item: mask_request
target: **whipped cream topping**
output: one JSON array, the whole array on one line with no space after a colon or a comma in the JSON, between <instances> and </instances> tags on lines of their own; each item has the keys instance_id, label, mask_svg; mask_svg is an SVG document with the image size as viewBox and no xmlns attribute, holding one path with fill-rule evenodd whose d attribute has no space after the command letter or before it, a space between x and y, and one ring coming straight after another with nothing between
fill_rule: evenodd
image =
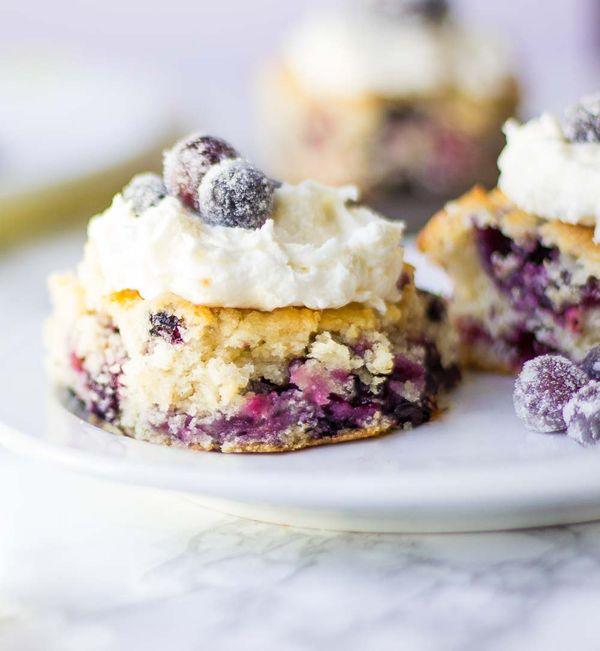
<instances>
[{"instance_id":1,"label":"whipped cream topping","mask_svg":"<svg viewBox=\"0 0 600 651\"><path fill-rule=\"evenodd\" d=\"M207 225L175 198L167 197L137 218L129 205L117 194L110 208L90 221L86 254L80 269L90 301L101 300L102 296L125 289L136 290L147 300L169 292L199 305L270 310L286 306L304 306L314 309L337 308L352 302L362 302L383 310L385 301L397 301L401 296L396 284L403 267L403 250L400 243L404 225L387 221L366 207L354 204L359 195L354 187L332 188L308 181L296 185L284 184L275 191L273 216L258 230Z\"/></svg>"},{"instance_id":2,"label":"whipped cream topping","mask_svg":"<svg viewBox=\"0 0 600 651\"><path fill-rule=\"evenodd\" d=\"M501 93L512 74L511 56L504 43L485 35L465 30L450 20L445 20L438 24L419 21L385 19L374 12L342 10L319 13L308 18L289 36L283 54L285 66L307 90L321 94L352 97L365 94L372 94L393 97L409 93L431 93L450 86L459 88L475 96L495 96Z\"/></svg>"},{"instance_id":3,"label":"whipped cream topping","mask_svg":"<svg viewBox=\"0 0 600 651\"><path fill-rule=\"evenodd\" d=\"M507 121L504 130L508 141L499 158L498 165L500 170L499 187L519 208L543 218L554 219L567 223L595 226L594 242L600 243L600 143L573 143L568 140L557 118L549 114L545 114L522 125L514 120Z\"/></svg>"}]
</instances>

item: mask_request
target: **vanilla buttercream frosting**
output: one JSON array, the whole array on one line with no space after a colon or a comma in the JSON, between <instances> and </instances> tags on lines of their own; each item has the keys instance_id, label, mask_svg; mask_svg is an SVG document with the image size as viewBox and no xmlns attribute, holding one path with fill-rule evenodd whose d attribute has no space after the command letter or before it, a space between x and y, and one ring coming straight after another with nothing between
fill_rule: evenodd
<instances>
[{"instance_id":1,"label":"vanilla buttercream frosting","mask_svg":"<svg viewBox=\"0 0 600 651\"><path fill-rule=\"evenodd\" d=\"M387 221L366 207L356 204L358 193L354 187L330 188L308 180L297 185L284 184L275 190L273 216L258 230L209 225L169 195L138 217L121 195L117 195L108 209L90 221L85 258L79 269L90 301L102 300L104 296L127 289L138 291L143 298L152 299L169 292L198 305L268 310L288 306L304 306L314 309L337 308L353 302L366 303L382 310L386 301L397 301L400 297L397 281L403 269L403 250L400 244L403 228L402 224Z\"/></svg>"},{"instance_id":2,"label":"vanilla buttercream frosting","mask_svg":"<svg viewBox=\"0 0 600 651\"><path fill-rule=\"evenodd\" d=\"M500 171L499 186L509 199L522 209L543 218L554 219L571 224L578 224L595 227L594 241L600 244L600 143L582 143L569 141L558 119L547 113L522 125L513 119L507 122L504 129L507 141L498 163Z\"/></svg>"},{"instance_id":3,"label":"vanilla buttercream frosting","mask_svg":"<svg viewBox=\"0 0 600 651\"><path fill-rule=\"evenodd\" d=\"M324 11L308 17L291 33L285 43L283 55L284 65L306 89L319 94L352 97L370 94L393 97L414 93L429 94L448 87L458 88L476 96L495 96L501 94L512 75L511 56L503 42L484 34L464 29L449 19L438 23L429 23L425 21L391 20L373 12L348 10Z\"/></svg>"}]
</instances>

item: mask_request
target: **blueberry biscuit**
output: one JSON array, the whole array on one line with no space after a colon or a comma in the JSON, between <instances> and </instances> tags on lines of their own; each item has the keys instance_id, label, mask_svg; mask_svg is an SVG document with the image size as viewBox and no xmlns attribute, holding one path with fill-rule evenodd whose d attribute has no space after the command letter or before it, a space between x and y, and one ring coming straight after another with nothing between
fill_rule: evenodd
<instances>
[{"instance_id":1,"label":"blueberry biscuit","mask_svg":"<svg viewBox=\"0 0 600 651\"><path fill-rule=\"evenodd\" d=\"M387 221L359 203L354 188L331 188L308 181L296 185L275 183L220 139L199 135L181 141L165 155L164 176L139 175L116 197L108 210L90 221L84 257L76 273L54 274L50 284L55 309L45 329L52 382L74 393L92 420L129 436L158 443L227 452L271 452L374 436L396 428L409 428L429 420L439 407L442 395L458 381L455 343L442 299L416 290L411 268L403 262L402 225Z\"/></svg>"},{"instance_id":2,"label":"blueberry biscuit","mask_svg":"<svg viewBox=\"0 0 600 651\"><path fill-rule=\"evenodd\" d=\"M578 363L600 340L600 234L598 225L600 216L600 97L586 98L570 112L564 129L555 117L546 114L523 125L510 121L506 126L507 144L499 160L500 174L499 187L489 193L478 187L447 206L431 220L419 236L419 246L433 259L445 267L454 281L454 297L450 307L452 320L462 340L464 360L473 366L494 371L514 372L527 360L544 353L562 353Z\"/></svg>"},{"instance_id":3,"label":"blueberry biscuit","mask_svg":"<svg viewBox=\"0 0 600 651\"><path fill-rule=\"evenodd\" d=\"M444 0L357 0L353 5L335 12L322 10L306 19L289 34L280 57L265 66L259 78L258 93L266 161L275 172L286 179L297 180L307 177L331 184L355 183L364 191L387 187L440 196L463 191L475 182L495 182L497 175L495 162L502 145L500 126L517 111L518 93L510 57L503 43L458 25L448 11Z\"/></svg>"}]
</instances>

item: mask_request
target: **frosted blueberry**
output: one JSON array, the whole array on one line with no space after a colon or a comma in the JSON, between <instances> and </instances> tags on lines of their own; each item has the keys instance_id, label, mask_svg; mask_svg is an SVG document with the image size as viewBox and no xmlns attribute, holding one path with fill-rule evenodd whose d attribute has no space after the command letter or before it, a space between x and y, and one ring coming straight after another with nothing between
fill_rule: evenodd
<instances>
[{"instance_id":1,"label":"frosted blueberry","mask_svg":"<svg viewBox=\"0 0 600 651\"><path fill-rule=\"evenodd\" d=\"M127 186L122 190L123 199L130 204L136 216L139 216L151 207L156 205L166 196L167 191L162 180L157 174L149 173L145 173L134 176Z\"/></svg>"},{"instance_id":2,"label":"frosted blueberry","mask_svg":"<svg viewBox=\"0 0 600 651\"><path fill-rule=\"evenodd\" d=\"M261 171L242 159L225 161L213 167L205 176L200 184L199 195L200 214L203 220L210 225L259 229L272 214L274 186L273 182Z\"/></svg>"},{"instance_id":3,"label":"frosted blueberry","mask_svg":"<svg viewBox=\"0 0 600 651\"><path fill-rule=\"evenodd\" d=\"M195 134L179 141L169 150L164 153L163 164L163 175L165 184L170 194L179 198L182 203L192 210L199 211L198 196L198 189L203 178L211 167L227 159L237 158L239 154L231 145L222 139L206 135Z\"/></svg>"},{"instance_id":4,"label":"frosted blueberry","mask_svg":"<svg viewBox=\"0 0 600 651\"><path fill-rule=\"evenodd\" d=\"M522 420L528 428L542 432L554 432L566 430L566 426L563 416L563 408L576 392L584 386L589 380L585 372L565 357L554 355L542 355L525 363L515 383L513 398L514 405L517 416Z\"/></svg>"},{"instance_id":5,"label":"frosted blueberry","mask_svg":"<svg viewBox=\"0 0 600 651\"><path fill-rule=\"evenodd\" d=\"M579 102L568 110L566 115L567 119L565 131L569 139L574 142L581 143L596 143L600 142L600 93L596 93L582 98Z\"/></svg>"},{"instance_id":6,"label":"frosted blueberry","mask_svg":"<svg viewBox=\"0 0 600 651\"><path fill-rule=\"evenodd\" d=\"M591 381L574 395L564 407L563 414L567 427L567 435L583 445L589 445L597 442L600 438L600 382L596 381Z\"/></svg>"},{"instance_id":7,"label":"frosted blueberry","mask_svg":"<svg viewBox=\"0 0 600 651\"><path fill-rule=\"evenodd\" d=\"M592 380L600 380L600 345L591 349L582 362L582 368Z\"/></svg>"}]
</instances>

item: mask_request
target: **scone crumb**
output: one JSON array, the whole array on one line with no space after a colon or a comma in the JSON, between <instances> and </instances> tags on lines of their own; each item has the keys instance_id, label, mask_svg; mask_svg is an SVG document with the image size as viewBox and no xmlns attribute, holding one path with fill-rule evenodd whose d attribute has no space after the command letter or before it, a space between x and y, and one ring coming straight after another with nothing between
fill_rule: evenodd
<instances>
[{"instance_id":1,"label":"scone crumb","mask_svg":"<svg viewBox=\"0 0 600 651\"><path fill-rule=\"evenodd\" d=\"M310 348L308 356L321 362L328 368L333 369L337 368L346 371L351 371L361 366L363 361L351 355L351 351L348 347L338 343L334 340L329 332L325 332L318 335Z\"/></svg>"},{"instance_id":2,"label":"scone crumb","mask_svg":"<svg viewBox=\"0 0 600 651\"><path fill-rule=\"evenodd\" d=\"M372 373L376 375L380 375L390 373L393 367L394 360L391 350L391 345L389 339L381 333L374 333L371 337L371 348L365 352L365 360L367 369Z\"/></svg>"}]
</instances>

